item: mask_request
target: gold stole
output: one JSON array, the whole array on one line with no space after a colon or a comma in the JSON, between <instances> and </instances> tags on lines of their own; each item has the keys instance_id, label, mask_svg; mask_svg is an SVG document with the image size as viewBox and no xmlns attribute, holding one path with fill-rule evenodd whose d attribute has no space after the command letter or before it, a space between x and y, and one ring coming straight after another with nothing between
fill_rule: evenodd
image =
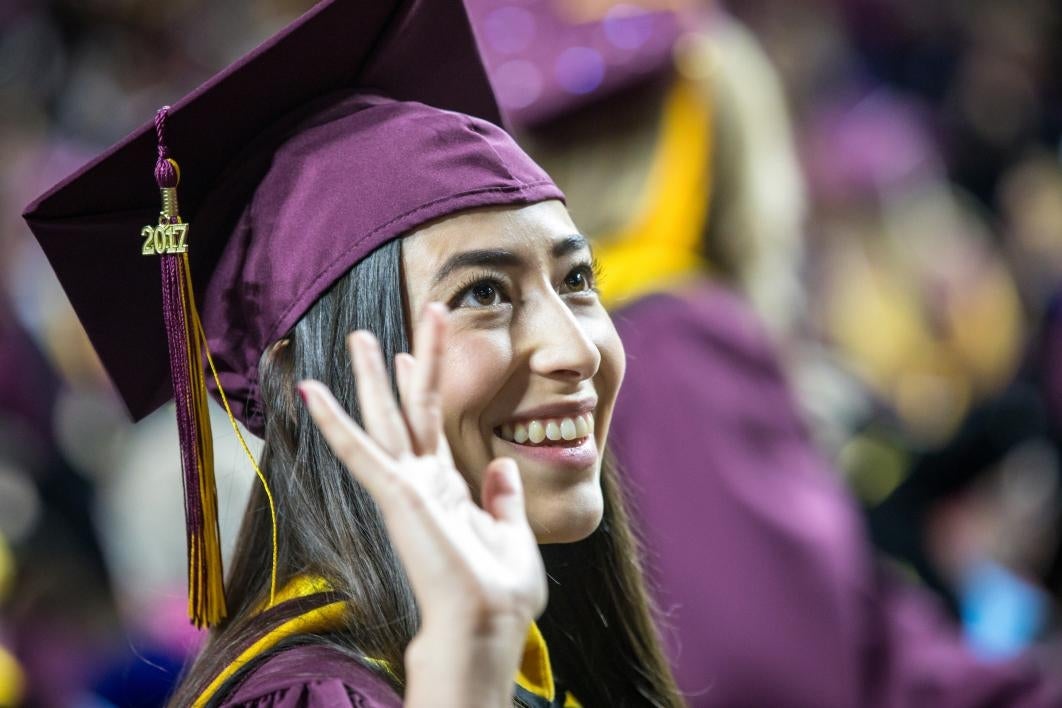
<instances>
[{"instance_id":1,"label":"gold stole","mask_svg":"<svg viewBox=\"0 0 1062 708\"><path fill-rule=\"evenodd\" d=\"M242 668L286 639L299 634L326 632L341 625L347 608L347 601L339 600L313 609L283 622L254 642L220 672L194 702L194 708L205 706L215 695L219 688ZM529 692L550 702L557 696L547 645L536 624L532 621L525 641L523 657L514 682ZM306 576L300 576L291 581L278 593L272 607L287 601L331 591L330 587L324 579ZM564 708L581 708L581 704L569 692L565 697ZM386 662L367 658L367 662L391 674L391 670Z\"/></svg>"}]
</instances>

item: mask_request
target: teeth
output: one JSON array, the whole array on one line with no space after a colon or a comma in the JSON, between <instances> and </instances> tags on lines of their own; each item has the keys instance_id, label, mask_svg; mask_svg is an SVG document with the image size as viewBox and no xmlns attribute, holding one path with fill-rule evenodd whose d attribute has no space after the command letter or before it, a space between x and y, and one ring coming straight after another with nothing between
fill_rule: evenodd
<instances>
[{"instance_id":1,"label":"teeth","mask_svg":"<svg viewBox=\"0 0 1062 708\"><path fill-rule=\"evenodd\" d=\"M535 444L541 443L545 439L546 435L545 429L542 423L537 420L532 420L528 426L528 437L530 441Z\"/></svg>"},{"instance_id":2,"label":"teeth","mask_svg":"<svg viewBox=\"0 0 1062 708\"><path fill-rule=\"evenodd\" d=\"M522 444L529 443L538 444L547 440L554 442L563 440L568 441L584 438L593 433L594 427L594 418L592 412L572 417L554 419L534 420L518 423L506 423L498 429L499 436L506 440Z\"/></svg>"}]
</instances>

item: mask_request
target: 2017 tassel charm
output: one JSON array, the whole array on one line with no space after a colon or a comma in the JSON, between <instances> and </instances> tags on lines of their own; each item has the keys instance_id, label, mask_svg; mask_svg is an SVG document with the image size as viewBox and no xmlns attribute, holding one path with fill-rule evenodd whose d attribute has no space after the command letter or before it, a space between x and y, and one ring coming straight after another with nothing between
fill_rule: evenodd
<instances>
[{"instance_id":1,"label":"2017 tassel charm","mask_svg":"<svg viewBox=\"0 0 1062 708\"><path fill-rule=\"evenodd\" d=\"M165 139L165 130L168 106L156 112L155 124L158 141L158 158L155 168L155 178L161 192L162 204L158 225L144 227L141 232L143 254L160 256L164 320L168 343L182 459L189 574L189 616L196 627L213 626L227 616L224 589L216 488L206 383L202 358L206 349L195 301L188 259L188 225L182 221L178 211L177 188L180 177L179 167L169 154Z\"/></svg>"}]
</instances>

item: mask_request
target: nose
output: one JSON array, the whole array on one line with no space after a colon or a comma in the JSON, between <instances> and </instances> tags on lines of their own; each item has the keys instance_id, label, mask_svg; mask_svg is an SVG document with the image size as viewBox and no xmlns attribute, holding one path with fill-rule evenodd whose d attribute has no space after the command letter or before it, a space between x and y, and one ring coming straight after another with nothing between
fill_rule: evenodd
<instances>
[{"instance_id":1,"label":"nose","mask_svg":"<svg viewBox=\"0 0 1062 708\"><path fill-rule=\"evenodd\" d=\"M551 378L575 382L591 378L597 373L601 363L601 352L588 329L588 324L580 319L564 301L561 296L554 292L539 301L528 318L528 335L530 346L530 367L533 373Z\"/></svg>"}]
</instances>

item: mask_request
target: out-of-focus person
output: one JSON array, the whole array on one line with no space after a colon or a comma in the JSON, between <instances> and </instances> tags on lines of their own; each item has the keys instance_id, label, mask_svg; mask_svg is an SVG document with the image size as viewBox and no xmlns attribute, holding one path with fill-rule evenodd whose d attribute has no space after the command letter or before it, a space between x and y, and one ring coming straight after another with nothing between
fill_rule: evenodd
<instances>
[{"instance_id":1,"label":"out-of-focus person","mask_svg":"<svg viewBox=\"0 0 1062 708\"><path fill-rule=\"evenodd\" d=\"M677 678L692 706L904 706L1058 706L1062 695L1027 658L993 664L972 654L955 625L927 595L878 565L857 504L816 448L798 409L774 344L800 315L799 287L783 299L769 330L748 300L772 317L762 293L799 279L801 189L778 83L749 33L722 14L670 14L628 4L481 1L471 4L495 84L533 154L564 185L576 223L592 238L603 272L602 287L628 352L626 387L617 406L613 442L642 530ZM754 273L783 273L757 286ZM761 189L750 189L750 174L762 175ZM758 200L772 218L756 220Z\"/></svg>"},{"instance_id":2,"label":"out-of-focus person","mask_svg":"<svg viewBox=\"0 0 1062 708\"><path fill-rule=\"evenodd\" d=\"M809 295L812 325L882 404L897 417L906 434L920 444L940 444L948 439L976 403L995 394L1015 375L1022 352L1025 324L1017 286L978 207L946 181L942 159L922 124L918 108L885 90L874 91L854 102L822 107L805 129L805 160L815 204Z\"/></svg>"}]
</instances>

